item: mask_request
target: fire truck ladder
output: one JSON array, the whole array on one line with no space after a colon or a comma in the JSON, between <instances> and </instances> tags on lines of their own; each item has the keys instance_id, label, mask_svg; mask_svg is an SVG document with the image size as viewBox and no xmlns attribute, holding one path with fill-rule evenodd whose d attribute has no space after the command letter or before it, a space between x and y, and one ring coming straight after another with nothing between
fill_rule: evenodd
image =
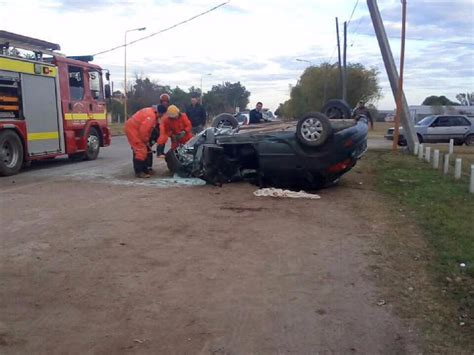
<instances>
[{"instance_id":1,"label":"fire truck ladder","mask_svg":"<svg viewBox=\"0 0 474 355\"><path fill-rule=\"evenodd\" d=\"M37 39L0 30L0 54L7 55L7 50L11 47L19 49L22 49L34 52L36 60L41 60L44 53L45 54L57 56L59 55L62 56L64 55L54 51L60 50L60 45L42 40Z\"/></svg>"}]
</instances>

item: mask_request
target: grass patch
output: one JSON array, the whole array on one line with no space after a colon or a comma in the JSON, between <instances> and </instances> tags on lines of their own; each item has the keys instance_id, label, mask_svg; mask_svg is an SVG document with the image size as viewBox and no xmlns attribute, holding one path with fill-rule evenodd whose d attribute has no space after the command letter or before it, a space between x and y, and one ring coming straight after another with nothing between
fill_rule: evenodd
<instances>
[{"instance_id":1,"label":"grass patch","mask_svg":"<svg viewBox=\"0 0 474 355\"><path fill-rule=\"evenodd\" d=\"M124 124L122 123L110 123L108 126L111 132L111 135L114 136L124 135L124 130L123 132Z\"/></svg>"},{"instance_id":2,"label":"grass patch","mask_svg":"<svg viewBox=\"0 0 474 355\"><path fill-rule=\"evenodd\" d=\"M369 137L378 138L383 138L386 133L388 129L394 127L394 122L374 122L374 128L373 130L369 128L368 135Z\"/></svg>"},{"instance_id":3,"label":"grass patch","mask_svg":"<svg viewBox=\"0 0 474 355\"><path fill-rule=\"evenodd\" d=\"M402 154L395 156L388 152L375 152L370 154L371 169L376 173L376 183L377 189L392 197L397 206L411 212L412 218L423 230L427 241L434 251L435 259L430 263L430 267L449 297L458 303L459 311L467 321L472 324L474 304L474 194L469 194L467 177L455 182L452 177L445 177L439 172L432 169L428 164L418 161L415 157ZM466 263L466 268L460 268L460 263Z\"/></svg>"}]
</instances>

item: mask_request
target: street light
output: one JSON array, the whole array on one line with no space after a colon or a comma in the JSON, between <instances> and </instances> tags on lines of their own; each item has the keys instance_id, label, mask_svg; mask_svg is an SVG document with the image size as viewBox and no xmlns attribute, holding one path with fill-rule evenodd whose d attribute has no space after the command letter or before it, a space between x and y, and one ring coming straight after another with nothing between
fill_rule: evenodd
<instances>
[{"instance_id":1,"label":"street light","mask_svg":"<svg viewBox=\"0 0 474 355\"><path fill-rule=\"evenodd\" d=\"M309 63L311 66L314 66L314 63L308 60L296 58L296 61Z\"/></svg>"},{"instance_id":2,"label":"street light","mask_svg":"<svg viewBox=\"0 0 474 355\"><path fill-rule=\"evenodd\" d=\"M200 88L201 93L200 98L200 104L202 105L203 89L203 77L204 75L201 75ZM207 76L212 76L212 74L210 73L206 73L208 74L204 74Z\"/></svg>"},{"instance_id":3,"label":"street light","mask_svg":"<svg viewBox=\"0 0 474 355\"><path fill-rule=\"evenodd\" d=\"M146 29L146 27L142 27L140 28L132 29L125 31L124 40L124 122L126 121L127 117L127 33L129 32L138 31L142 31Z\"/></svg>"}]
</instances>

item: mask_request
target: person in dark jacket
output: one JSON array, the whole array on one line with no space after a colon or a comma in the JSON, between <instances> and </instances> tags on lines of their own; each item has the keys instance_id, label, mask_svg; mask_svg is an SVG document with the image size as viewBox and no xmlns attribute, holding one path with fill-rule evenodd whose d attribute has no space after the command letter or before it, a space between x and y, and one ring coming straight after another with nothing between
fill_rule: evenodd
<instances>
[{"instance_id":1,"label":"person in dark jacket","mask_svg":"<svg viewBox=\"0 0 474 355\"><path fill-rule=\"evenodd\" d=\"M259 101L256 105L256 108L250 111L249 114L249 124L257 124L259 123L263 120L263 116L261 111L263 106L264 105L260 102Z\"/></svg>"},{"instance_id":2,"label":"person in dark jacket","mask_svg":"<svg viewBox=\"0 0 474 355\"><path fill-rule=\"evenodd\" d=\"M358 106L353 110L352 117L357 121L358 121L360 117L358 116L362 115L366 116L370 123L370 126L373 131L374 126L373 119L371 114L369 110L365 105L364 101L360 100L362 101L359 101Z\"/></svg>"},{"instance_id":3,"label":"person in dark jacket","mask_svg":"<svg viewBox=\"0 0 474 355\"><path fill-rule=\"evenodd\" d=\"M198 97L194 94L191 99L191 105L188 106L186 110L186 114L190 121L192 125L192 133L197 134L203 130L206 122L206 111L198 101Z\"/></svg>"}]
</instances>

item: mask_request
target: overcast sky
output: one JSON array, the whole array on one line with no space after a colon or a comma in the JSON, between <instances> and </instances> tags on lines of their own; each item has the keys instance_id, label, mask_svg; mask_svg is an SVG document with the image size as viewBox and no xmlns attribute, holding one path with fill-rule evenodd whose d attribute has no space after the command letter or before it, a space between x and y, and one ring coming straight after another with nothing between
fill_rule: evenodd
<instances>
[{"instance_id":1,"label":"overcast sky","mask_svg":"<svg viewBox=\"0 0 474 355\"><path fill-rule=\"evenodd\" d=\"M296 61L297 57L316 64L337 60L335 27L334 18L338 15L340 23L349 20L355 5L357 5L348 29L348 61L379 68L383 97L378 103L380 109L393 109L394 103L365 0L253 0L231 0L228 4L191 22L128 47L128 81L138 73L162 83L186 89L193 85L199 87L202 76L204 92L222 81L240 81L251 93L250 106L261 100L267 108L276 109L279 103L289 98L289 85L294 85L308 63ZM146 31L128 33L128 41L156 32L204 11L225 1L220 0L0 0L0 29L61 44L61 51L67 55L93 54L124 43L124 32L129 29L146 26ZM405 91L410 105L420 104L428 95L444 95L453 100L458 92L474 91L474 0L439 1L435 0L409 0L407 34ZM401 8L400 0L378 0L397 64L399 60ZM96 56L95 63L110 70L116 89L123 89L124 52L122 48L109 53Z\"/></svg>"}]
</instances>

